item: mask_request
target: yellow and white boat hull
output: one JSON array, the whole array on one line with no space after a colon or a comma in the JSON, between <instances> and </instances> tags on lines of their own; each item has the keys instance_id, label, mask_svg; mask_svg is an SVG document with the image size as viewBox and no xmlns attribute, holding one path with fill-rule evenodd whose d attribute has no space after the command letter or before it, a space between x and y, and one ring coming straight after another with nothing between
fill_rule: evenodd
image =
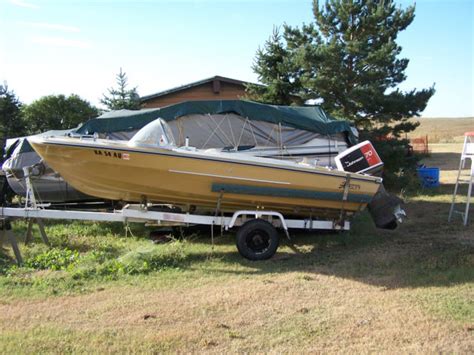
<instances>
[{"instance_id":1,"label":"yellow and white boat hull","mask_svg":"<svg viewBox=\"0 0 474 355\"><path fill-rule=\"evenodd\" d=\"M377 192L382 182L380 178L285 161L253 157L243 154L202 151L191 148L163 148L131 147L127 142L61 137L34 137L29 141L39 155L72 186L83 193L105 199L139 202L144 201L177 205L191 208L195 207L209 211L215 209L220 196L222 211L234 211L238 209L267 209L298 216L334 216L342 209L349 213L363 209Z\"/></svg>"}]
</instances>

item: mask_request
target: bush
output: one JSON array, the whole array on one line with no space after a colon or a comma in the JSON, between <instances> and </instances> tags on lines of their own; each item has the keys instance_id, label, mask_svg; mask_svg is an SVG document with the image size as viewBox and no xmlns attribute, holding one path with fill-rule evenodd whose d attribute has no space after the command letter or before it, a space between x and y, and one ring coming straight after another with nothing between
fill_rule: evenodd
<instances>
[{"instance_id":1,"label":"bush","mask_svg":"<svg viewBox=\"0 0 474 355\"><path fill-rule=\"evenodd\" d=\"M420 156L414 154L410 151L408 141L404 139L399 139L392 138L381 140L371 139L372 142L376 150L384 163L384 171L383 173L384 185L387 189L394 190L413 190L419 187L419 182L416 171Z\"/></svg>"}]
</instances>

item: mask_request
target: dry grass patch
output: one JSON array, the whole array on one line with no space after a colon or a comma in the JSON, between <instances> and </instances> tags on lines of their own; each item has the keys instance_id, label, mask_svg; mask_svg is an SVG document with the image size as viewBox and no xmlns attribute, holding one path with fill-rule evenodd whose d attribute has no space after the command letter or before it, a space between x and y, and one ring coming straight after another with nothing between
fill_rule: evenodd
<instances>
[{"instance_id":1,"label":"dry grass patch","mask_svg":"<svg viewBox=\"0 0 474 355\"><path fill-rule=\"evenodd\" d=\"M264 275L239 280L238 284L232 281L212 283L190 289L144 291L139 288L114 288L98 293L30 302L24 301L0 307L1 340L13 339L23 333L24 352L38 348L30 339L42 338L43 350L102 352L112 350L153 351L265 351L336 351L343 349L351 351L383 350L390 351L445 351L449 350L468 351L471 345L463 329L453 321L439 320L425 313L424 309L407 297L407 291L402 289L391 290L353 280L318 273L316 269L309 273L292 272L271 277ZM69 340L52 348L53 341L59 336Z\"/></svg>"},{"instance_id":2,"label":"dry grass patch","mask_svg":"<svg viewBox=\"0 0 474 355\"><path fill-rule=\"evenodd\" d=\"M462 118L417 118L412 120L420 122L420 124L415 131L409 133L409 137L411 138L428 136L430 143L446 143L463 142L464 138L463 136L465 132L472 131L474 128L474 117L464 117Z\"/></svg>"},{"instance_id":3,"label":"dry grass patch","mask_svg":"<svg viewBox=\"0 0 474 355\"><path fill-rule=\"evenodd\" d=\"M430 144L431 155L425 158L421 161L427 166L440 168L440 183L445 184L454 184L456 180L458 172L461 152L463 145L462 143L437 143L433 144ZM468 165L463 173L467 173Z\"/></svg>"}]
</instances>

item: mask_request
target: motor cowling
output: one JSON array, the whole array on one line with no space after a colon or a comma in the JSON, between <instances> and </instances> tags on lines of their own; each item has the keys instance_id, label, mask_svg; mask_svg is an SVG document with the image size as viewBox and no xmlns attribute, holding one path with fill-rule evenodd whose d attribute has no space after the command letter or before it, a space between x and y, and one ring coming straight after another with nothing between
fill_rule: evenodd
<instances>
[{"instance_id":1,"label":"motor cowling","mask_svg":"<svg viewBox=\"0 0 474 355\"><path fill-rule=\"evenodd\" d=\"M356 173L363 173L373 175L379 172L381 172L384 164L370 141L364 141L342 152L335 157L336 166L339 170Z\"/></svg>"}]
</instances>

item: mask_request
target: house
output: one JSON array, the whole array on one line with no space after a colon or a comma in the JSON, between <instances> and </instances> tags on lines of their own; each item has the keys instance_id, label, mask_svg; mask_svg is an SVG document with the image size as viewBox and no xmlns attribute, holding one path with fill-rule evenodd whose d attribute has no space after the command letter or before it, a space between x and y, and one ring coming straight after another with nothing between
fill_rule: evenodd
<instances>
[{"instance_id":1,"label":"house","mask_svg":"<svg viewBox=\"0 0 474 355\"><path fill-rule=\"evenodd\" d=\"M245 95L246 86L249 82L219 76L215 76L210 78L205 79L153 94L141 97L142 108L155 108L162 107L186 101L217 100L234 100L243 98Z\"/></svg>"}]
</instances>

